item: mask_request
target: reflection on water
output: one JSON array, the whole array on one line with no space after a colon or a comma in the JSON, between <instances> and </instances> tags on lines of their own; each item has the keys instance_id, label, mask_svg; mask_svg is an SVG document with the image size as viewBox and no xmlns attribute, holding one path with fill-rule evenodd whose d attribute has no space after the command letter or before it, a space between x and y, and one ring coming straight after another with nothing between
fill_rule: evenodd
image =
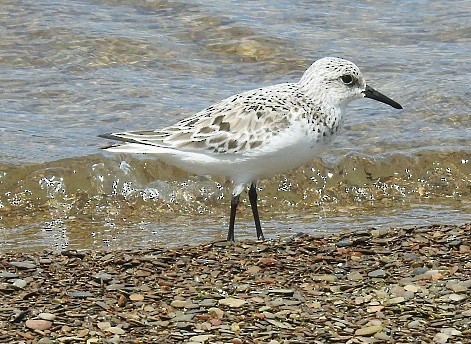
<instances>
[{"instance_id":1,"label":"reflection on water","mask_svg":"<svg viewBox=\"0 0 471 344\"><path fill-rule=\"evenodd\" d=\"M34 250L40 248L87 248L149 245L154 242L176 244L225 238L230 186L229 182L190 175L156 161L127 156L110 156L99 152L98 147L106 144L97 134L115 131L156 128L168 125L221 99L241 91L280 82L297 80L314 59L329 55L341 56L357 62L370 84L406 107L400 113L366 100L355 101L347 112L345 128L323 160L259 184L262 219L269 235L285 235L298 231L327 231L430 222L465 222L470 220L470 93L468 85L469 40L467 1L454 1L452 6L444 2L426 1L401 3L377 2L354 3L347 1L275 1L145 1L85 0L77 2L37 1L1 1L0 98L0 250ZM250 212L242 209L235 235L254 237Z\"/></svg>"}]
</instances>

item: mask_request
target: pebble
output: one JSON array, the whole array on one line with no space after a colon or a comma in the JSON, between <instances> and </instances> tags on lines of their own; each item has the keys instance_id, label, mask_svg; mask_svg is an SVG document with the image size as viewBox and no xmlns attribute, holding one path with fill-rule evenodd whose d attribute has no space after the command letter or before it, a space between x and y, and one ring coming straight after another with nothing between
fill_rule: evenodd
<instances>
[{"instance_id":1,"label":"pebble","mask_svg":"<svg viewBox=\"0 0 471 344\"><path fill-rule=\"evenodd\" d=\"M455 302L459 302L466 299L467 297L466 295L462 294L456 294L455 293L447 295L450 300Z\"/></svg>"},{"instance_id":2,"label":"pebble","mask_svg":"<svg viewBox=\"0 0 471 344\"><path fill-rule=\"evenodd\" d=\"M172 318L171 321L172 322L176 323L177 322L188 322L192 320L194 316L194 314L179 314Z\"/></svg>"},{"instance_id":3,"label":"pebble","mask_svg":"<svg viewBox=\"0 0 471 344\"><path fill-rule=\"evenodd\" d=\"M468 288L465 284L450 282L446 284L447 288L453 290L453 292L457 293L466 292Z\"/></svg>"},{"instance_id":4,"label":"pebble","mask_svg":"<svg viewBox=\"0 0 471 344\"><path fill-rule=\"evenodd\" d=\"M143 301L144 299L144 295L140 294L138 294L134 293L130 295L129 298L132 301Z\"/></svg>"},{"instance_id":5,"label":"pebble","mask_svg":"<svg viewBox=\"0 0 471 344\"><path fill-rule=\"evenodd\" d=\"M9 263L10 265L22 270L32 269L36 268L36 264L33 262L29 262L23 261L25 262L11 262Z\"/></svg>"},{"instance_id":6,"label":"pebble","mask_svg":"<svg viewBox=\"0 0 471 344\"><path fill-rule=\"evenodd\" d=\"M421 322L417 320L416 320L409 322L407 325L408 328L413 329L419 328L421 326Z\"/></svg>"},{"instance_id":7,"label":"pebble","mask_svg":"<svg viewBox=\"0 0 471 344\"><path fill-rule=\"evenodd\" d=\"M118 335L122 335L126 333L122 328L114 326L110 326L112 327L105 328L104 331L105 331Z\"/></svg>"},{"instance_id":8,"label":"pebble","mask_svg":"<svg viewBox=\"0 0 471 344\"><path fill-rule=\"evenodd\" d=\"M390 304L395 304L402 303L406 300L405 299L404 297L395 297L388 300L389 305Z\"/></svg>"},{"instance_id":9,"label":"pebble","mask_svg":"<svg viewBox=\"0 0 471 344\"><path fill-rule=\"evenodd\" d=\"M53 314L45 312L43 312L38 314L38 318L45 320L52 321L57 317Z\"/></svg>"},{"instance_id":10,"label":"pebble","mask_svg":"<svg viewBox=\"0 0 471 344\"><path fill-rule=\"evenodd\" d=\"M412 272L412 275L416 276L425 274L428 270L427 268L419 267L415 268L414 268Z\"/></svg>"},{"instance_id":11,"label":"pebble","mask_svg":"<svg viewBox=\"0 0 471 344\"><path fill-rule=\"evenodd\" d=\"M278 320L268 319L267 317L266 321L275 326L279 328L286 329L291 329L292 327L289 323L277 321Z\"/></svg>"},{"instance_id":12,"label":"pebble","mask_svg":"<svg viewBox=\"0 0 471 344\"><path fill-rule=\"evenodd\" d=\"M462 315L467 317L471 317L471 309L467 310L466 310L461 313Z\"/></svg>"},{"instance_id":13,"label":"pebble","mask_svg":"<svg viewBox=\"0 0 471 344\"><path fill-rule=\"evenodd\" d=\"M454 241L450 241L448 244L448 246L453 247L454 247L458 246L462 244L462 241L460 240L452 240Z\"/></svg>"},{"instance_id":14,"label":"pebble","mask_svg":"<svg viewBox=\"0 0 471 344\"><path fill-rule=\"evenodd\" d=\"M355 333L356 336L369 336L381 331L382 331L383 328L382 325L375 325L371 326L367 326L356 330Z\"/></svg>"},{"instance_id":15,"label":"pebble","mask_svg":"<svg viewBox=\"0 0 471 344\"><path fill-rule=\"evenodd\" d=\"M352 272L348 274L347 275L347 279L353 281L357 281L362 280L364 279L364 275L362 273L358 272Z\"/></svg>"},{"instance_id":16,"label":"pebble","mask_svg":"<svg viewBox=\"0 0 471 344\"><path fill-rule=\"evenodd\" d=\"M344 247L351 246L353 243L353 241L349 240L340 240L342 241L338 241L336 244L337 247Z\"/></svg>"},{"instance_id":17,"label":"pebble","mask_svg":"<svg viewBox=\"0 0 471 344\"><path fill-rule=\"evenodd\" d=\"M92 276L95 280L99 282L101 281L106 282L111 280L115 277L113 275L106 273L101 272Z\"/></svg>"},{"instance_id":18,"label":"pebble","mask_svg":"<svg viewBox=\"0 0 471 344\"><path fill-rule=\"evenodd\" d=\"M443 344L447 343L450 336L444 333L440 332L441 333L437 333L433 338L433 342L439 344Z\"/></svg>"},{"instance_id":19,"label":"pebble","mask_svg":"<svg viewBox=\"0 0 471 344\"><path fill-rule=\"evenodd\" d=\"M22 289L26 287L28 283L23 279L17 279L11 284L16 287Z\"/></svg>"},{"instance_id":20,"label":"pebble","mask_svg":"<svg viewBox=\"0 0 471 344\"><path fill-rule=\"evenodd\" d=\"M81 298L93 297L94 295L93 293L86 291L77 291L75 292L69 292L68 295L72 297Z\"/></svg>"},{"instance_id":21,"label":"pebble","mask_svg":"<svg viewBox=\"0 0 471 344\"><path fill-rule=\"evenodd\" d=\"M189 338L190 342L199 343L204 343L208 341L212 338L216 336L214 335L198 335Z\"/></svg>"},{"instance_id":22,"label":"pebble","mask_svg":"<svg viewBox=\"0 0 471 344\"><path fill-rule=\"evenodd\" d=\"M17 278L19 277L16 273L12 273L7 271L0 271L0 278L11 279Z\"/></svg>"},{"instance_id":23,"label":"pebble","mask_svg":"<svg viewBox=\"0 0 471 344\"><path fill-rule=\"evenodd\" d=\"M178 308L185 308L190 309L199 308L199 305L195 304L190 301L186 300L173 300L170 305L173 307Z\"/></svg>"},{"instance_id":24,"label":"pebble","mask_svg":"<svg viewBox=\"0 0 471 344\"><path fill-rule=\"evenodd\" d=\"M325 274L323 275L313 275L312 278L315 281L322 281L329 282L329 283L337 281L339 279L334 275L329 274Z\"/></svg>"},{"instance_id":25,"label":"pebble","mask_svg":"<svg viewBox=\"0 0 471 344\"><path fill-rule=\"evenodd\" d=\"M382 269L378 269L373 271L372 271L368 273L368 276L374 278L383 278L387 277L387 272Z\"/></svg>"},{"instance_id":26,"label":"pebble","mask_svg":"<svg viewBox=\"0 0 471 344\"><path fill-rule=\"evenodd\" d=\"M81 256L71 251L64 255L48 252L4 254L1 260L3 270L0 274L0 293L4 295L0 311L0 343L10 333L25 342L49 344L48 339L61 343L122 343L143 341L161 343L272 343L365 343L410 342L411 338L422 343L444 340L448 343L464 343L468 336L471 311L466 308L471 280L468 273L471 263L461 248L451 249L447 244L449 237L466 242L471 225L458 226L433 226L429 228L388 230L377 236L352 235L353 249L335 247L335 243L347 238L350 234L314 236L303 234L290 238L271 240L265 242L243 241L224 246L210 244L169 248L157 245L144 249L115 250L111 252L93 251ZM53 326L44 332L24 326L28 316L36 315L32 320L49 322ZM37 267L20 270L9 262L26 262ZM19 288L12 286L16 279L27 281L27 287Z\"/></svg>"},{"instance_id":27,"label":"pebble","mask_svg":"<svg viewBox=\"0 0 471 344\"><path fill-rule=\"evenodd\" d=\"M407 291L413 292L414 293L418 291L419 289L420 288L414 285L408 284L409 285L405 285L404 288Z\"/></svg>"},{"instance_id":28,"label":"pebble","mask_svg":"<svg viewBox=\"0 0 471 344\"><path fill-rule=\"evenodd\" d=\"M230 298L221 299L218 303L221 305L225 305L233 308L237 308L241 307L247 303L247 301L240 299L230 297Z\"/></svg>"},{"instance_id":29,"label":"pebble","mask_svg":"<svg viewBox=\"0 0 471 344\"><path fill-rule=\"evenodd\" d=\"M204 307L211 307L215 305L217 304L215 303L217 303L215 299L205 299L199 302L199 306Z\"/></svg>"},{"instance_id":30,"label":"pebble","mask_svg":"<svg viewBox=\"0 0 471 344\"><path fill-rule=\"evenodd\" d=\"M216 307L212 307L208 309L208 313L212 315L218 319L222 319L224 315L224 311Z\"/></svg>"},{"instance_id":31,"label":"pebble","mask_svg":"<svg viewBox=\"0 0 471 344\"><path fill-rule=\"evenodd\" d=\"M52 323L51 321L43 320L27 320L25 323L26 327L27 327L34 330L38 330L42 331L50 329L52 327Z\"/></svg>"}]
</instances>

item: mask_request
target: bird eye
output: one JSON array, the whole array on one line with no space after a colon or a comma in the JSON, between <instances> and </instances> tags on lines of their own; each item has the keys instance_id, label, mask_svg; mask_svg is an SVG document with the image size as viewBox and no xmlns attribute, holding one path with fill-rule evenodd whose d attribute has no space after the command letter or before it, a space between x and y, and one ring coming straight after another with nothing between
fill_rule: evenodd
<instances>
[{"instance_id":1,"label":"bird eye","mask_svg":"<svg viewBox=\"0 0 471 344\"><path fill-rule=\"evenodd\" d=\"M354 82L354 78L350 75L344 75L340 77L340 78L344 84L348 85L352 85Z\"/></svg>"}]
</instances>

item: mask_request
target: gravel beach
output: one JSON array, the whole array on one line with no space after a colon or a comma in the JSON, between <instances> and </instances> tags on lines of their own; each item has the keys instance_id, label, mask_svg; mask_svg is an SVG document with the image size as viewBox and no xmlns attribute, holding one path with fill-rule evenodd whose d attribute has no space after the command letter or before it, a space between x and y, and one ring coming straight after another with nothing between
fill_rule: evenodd
<instances>
[{"instance_id":1,"label":"gravel beach","mask_svg":"<svg viewBox=\"0 0 471 344\"><path fill-rule=\"evenodd\" d=\"M365 231L318 236L300 235L288 239L237 242L233 245L214 243L176 248L157 247L141 250L39 252L32 254L13 253L0 255L0 343L13 343L272 343L471 343L471 274L470 223L457 226L440 225L382 230L370 229Z\"/></svg>"}]
</instances>

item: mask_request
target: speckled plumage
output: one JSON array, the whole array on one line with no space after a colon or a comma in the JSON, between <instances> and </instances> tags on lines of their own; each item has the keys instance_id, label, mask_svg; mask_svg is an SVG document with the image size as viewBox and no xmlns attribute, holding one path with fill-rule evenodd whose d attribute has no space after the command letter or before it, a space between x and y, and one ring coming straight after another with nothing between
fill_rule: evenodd
<instances>
[{"instance_id":1,"label":"speckled plumage","mask_svg":"<svg viewBox=\"0 0 471 344\"><path fill-rule=\"evenodd\" d=\"M219 175L231 178L234 182L233 197L238 197L247 184L255 186L257 180L290 170L315 158L334 139L342 122L343 113L346 106L352 100L364 97L369 97L387 103L393 107L400 108L398 104L367 86L357 66L351 62L343 59L327 57L316 61L304 74L298 83L285 83L257 89L237 94L219 102L173 125L159 130L116 133L102 136L124 142L107 148L108 151L116 152L153 154L160 159L188 171L202 175Z\"/></svg>"}]
</instances>

